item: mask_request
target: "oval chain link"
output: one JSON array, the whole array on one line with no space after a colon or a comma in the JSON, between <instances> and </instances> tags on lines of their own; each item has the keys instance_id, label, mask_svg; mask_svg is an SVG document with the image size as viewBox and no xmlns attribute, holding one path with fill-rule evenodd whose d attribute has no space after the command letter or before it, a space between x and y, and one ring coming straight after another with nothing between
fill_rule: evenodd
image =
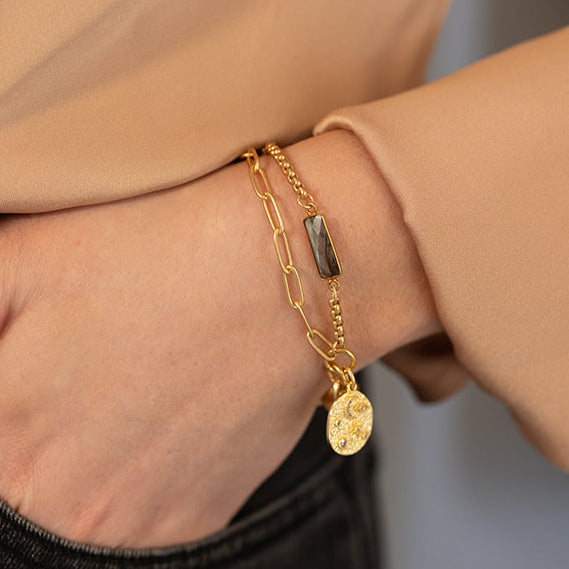
<instances>
[{"instance_id":1,"label":"oval chain link","mask_svg":"<svg viewBox=\"0 0 569 569\"><path fill-rule=\"evenodd\" d=\"M267 192L265 197L262 198L265 211L273 232L280 230L284 235L284 227L282 218L274 198L273 193ZM275 220L271 211L276 215L276 220Z\"/></svg>"},{"instance_id":2,"label":"oval chain link","mask_svg":"<svg viewBox=\"0 0 569 569\"><path fill-rule=\"evenodd\" d=\"M283 278L287 295L288 300L290 305L294 310L297 306L302 307L304 304L304 296L303 289L299 274L296 268L292 265L288 265L287 268L289 269L288 273L283 271ZM298 300L294 300L289 283L288 275L293 275L297 290L299 298Z\"/></svg>"},{"instance_id":3,"label":"oval chain link","mask_svg":"<svg viewBox=\"0 0 569 569\"><path fill-rule=\"evenodd\" d=\"M273 240L278 260L282 271L287 274L291 272L290 267L294 265L289 244L288 238L285 232L280 228L276 228L273 232ZM283 241L286 259L283 259L281 246L279 245L279 241Z\"/></svg>"}]
</instances>

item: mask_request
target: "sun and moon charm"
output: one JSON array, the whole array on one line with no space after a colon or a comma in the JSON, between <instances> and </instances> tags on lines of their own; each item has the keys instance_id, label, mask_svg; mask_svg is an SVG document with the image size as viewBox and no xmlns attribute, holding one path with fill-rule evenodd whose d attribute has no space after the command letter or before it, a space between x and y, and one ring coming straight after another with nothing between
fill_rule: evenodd
<instances>
[{"instance_id":1,"label":"sun and moon charm","mask_svg":"<svg viewBox=\"0 0 569 569\"><path fill-rule=\"evenodd\" d=\"M365 395L356 389L349 388L334 401L329 408L327 422L327 438L330 445L335 452L345 456L357 453L368 441L371 434L373 422L373 411L371 403Z\"/></svg>"}]
</instances>

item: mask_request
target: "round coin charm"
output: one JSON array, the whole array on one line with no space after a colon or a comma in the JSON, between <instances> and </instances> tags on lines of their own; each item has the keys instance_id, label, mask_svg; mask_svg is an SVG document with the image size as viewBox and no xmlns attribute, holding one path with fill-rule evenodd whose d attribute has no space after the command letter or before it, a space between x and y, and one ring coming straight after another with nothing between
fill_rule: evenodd
<instances>
[{"instance_id":1,"label":"round coin charm","mask_svg":"<svg viewBox=\"0 0 569 569\"><path fill-rule=\"evenodd\" d=\"M371 434L373 419L373 410L370 402L366 396L359 391L349 389L333 403L328 413L327 424L327 438L333 450L340 455L351 455L357 453L365 445Z\"/></svg>"}]
</instances>

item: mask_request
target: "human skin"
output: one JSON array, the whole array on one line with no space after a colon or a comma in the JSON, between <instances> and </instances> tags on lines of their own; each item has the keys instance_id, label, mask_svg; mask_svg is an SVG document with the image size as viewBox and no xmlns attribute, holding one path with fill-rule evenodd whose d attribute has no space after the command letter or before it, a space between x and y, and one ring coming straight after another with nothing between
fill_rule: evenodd
<instances>
[{"instance_id":1,"label":"human skin","mask_svg":"<svg viewBox=\"0 0 569 569\"><path fill-rule=\"evenodd\" d=\"M224 527L254 490L279 466L300 438L329 383L320 360L307 343L303 321L288 305L266 215L250 184L246 164L240 161L178 188L111 203L36 215L6 216L0 223L2 334L0 340L0 497L25 517L56 534L85 543L116 547L164 546L202 537ZM355 136L339 129L298 143L285 150L328 221L343 268L340 291L348 347L358 356L357 370L398 347L442 330L414 244L384 181ZM304 213L271 156L261 157L284 217L294 259L304 285L306 311L314 326L329 335L328 289L317 275L301 222Z\"/></svg>"}]
</instances>

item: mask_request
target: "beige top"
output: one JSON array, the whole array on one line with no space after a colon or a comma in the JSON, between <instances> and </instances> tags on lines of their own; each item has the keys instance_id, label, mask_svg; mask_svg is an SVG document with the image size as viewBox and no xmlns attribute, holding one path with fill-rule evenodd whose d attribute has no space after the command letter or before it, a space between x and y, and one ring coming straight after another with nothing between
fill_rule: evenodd
<instances>
[{"instance_id":1,"label":"beige top","mask_svg":"<svg viewBox=\"0 0 569 569\"><path fill-rule=\"evenodd\" d=\"M0 5L0 212L33 212L107 201L176 186L226 165L248 146L276 138L283 145L332 128L350 128L365 144L397 198L422 259L444 327L454 347L454 353L411 345L386 358L411 380L431 374L470 374L478 383L510 406L527 435L551 459L569 470L569 116L567 99L569 92L569 28L522 45L427 86L408 91L420 83L428 56L447 9L448 0L323 0L274 2L218 1L123 2L108 0L68 3L19 0Z\"/></svg>"}]
</instances>

